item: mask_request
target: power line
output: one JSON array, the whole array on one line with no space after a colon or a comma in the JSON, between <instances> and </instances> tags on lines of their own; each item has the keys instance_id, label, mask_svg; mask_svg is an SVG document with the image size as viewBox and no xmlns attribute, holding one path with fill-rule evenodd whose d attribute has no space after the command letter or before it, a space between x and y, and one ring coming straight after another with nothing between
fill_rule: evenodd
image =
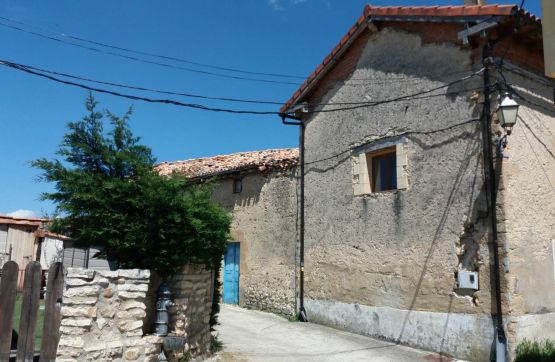
<instances>
[{"instance_id":1,"label":"power line","mask_svg":"<svg viewBox=\"0 0 555 362\"><path fill-rule=\"evenodd\" d=\"M258 104L283 105L284 101L274 101L260 100L244 99L224 97L218 97L187 93L162 90L112 82L99 80L86 77L78 76L66 73L48 70L43 68L36 67L8 61L3 61L6 63L44 73L90 82L123 88L171 95L175 95L193 98L243 103ZM331 103L311 103L310 106L331 105L339 106L340 105L365 105L374 103L377 101L360 101L356 102L340 102L329 104ZM442 93L441 95L459 94L463 91L475 91L481 88L475 88L473 89L463 89L459 91ZM431 96L425 97L415 97L412 99L423 99ZM431 95L434 97L440 95Z\"/></svg>"},{"instance_id":2,"label":"power line","mask_svg":"<svg viewBox=\"0 0 555 362\"><path fill-rule=\"evenodd\" d=\"M185 97L224 101L244 103L264 104L281 105L285 102L276 101L256 100L235 98L211 96L202 95L190 93L177 92L144 87L99 80L81 76L78 76L66 73L48 70L41 68L28 65L20 64L6 61L6 63L10 63L22 67L35 70L44 73L61 76L69 78L117 87L164 94L181 96Z\"/></svg>"},{"instance_id":3,"label":"power line","mask_svg":"<svg viewBox=\"0 0 555 362\"><path fill-rule=\"evenodd\" d=\"M245 74L268 76L296 79L304 79L307 77L296 75L291 75L279 73L270 73L250 71L241 69L220 66L197 62L186 59L169 56L127 48L87 39L64 33L58 32L53 30L31 25L23 22L0 16L0 19L25 26L42 30L54 33L58 36L75 40L116 50L163 59L209 68Z\"/></svg>"},{"instance_id":4,"label":"power line","mask_svg":"<svg viewBox=\"0 0 555 362\"><path fill-rule=\"evenodd\" d=\"M374 105L384 104L404 100L408 98L430 93L441 89L449 87L456 84L467 80L481 73L485 69L483 68L470 75L440 86L424 91L394 98L386 100L373 102L373 106ZM339 110L352 110L365 107L362 105L354 105L356 106L342 108L340 109L335 108L329 109L324 109L312 112L310 110L309 113L322 113L333 112Z\"/></svg>"},{"instance_id":5,"label":"power line","mask_svg":"<svg viewBox=\"0 0 555 362\"><path fill-rule=\"evenodd\" d=\"M302 85L298 82L294 82L235 76L196 69L177 66L172 64L158 62L127 55L104 50L100 48L88 46L50 36L5 23L0 21L0 25L15 30L53 41L113 56L120 57L130 60L150 64L196 73L239 80L279 84L290 85ZM30 25L25 23L0 16L0 19L33 28L37 28L43 30L56 34L57 36L112 49L139 55L152 57L184 63L203 67L231 72L255 75L296 79L305 79L306 77L295 75L290 75L279 73L270 73L250 71L234 68L211 65L192 61L184 59L131 49L91 40ZM416 80L408 79L353 78L348 81L369 81L378 80L378 82L372 82L372 84L384 84L392 82L413 82ZM450 74L457 74L468 73L467 70L450 72Z\"/></svg>"},{"instance_id":6,"label":"power line","mask_svg":"<svg viewBox=\"0 0 555 362\"><path fill-rule=\"evenodd\" d=\"M199 104L187 103L174 100L164 99L154 99L107 90L61 79L20 66L16 64L3 61L0 61L0 64L15 69L41 77L49 79L53 81L100 93L109 94L116 96L134 100L139 100L151 103L173 104L174 105L209 111L242 114L265 115L279 115L279 112L267 111L247 111L210 107Z\"/></svg>"},{"instance_id":7,"label":"power line","mask_svg":"<svg viewBox=\"0 0 555 362\"><path fill-rule=\"evenodd\" d=\"M281 116L284 114L276 111L263 111L239 110L226 108L210 107L201 104L187 103L169 99L155 99L112 91L58 78L26 67L22 65L4 60L0 60L0 64L5 66L60 83L77 87L91 91L107 94L134 100L138 100L153 103L169 104L208 111L241 114L264 115L276 115ZM469 76L439 87L436 87L428 90L413 94L385 100L370 102L364 104L360 104L354 107L337 108L330 110L325 110L327 112L334 112L366 107L371 107L387 103L399 101L406 101L434 97L445 96L445 93L441 94L430 95L419 97L421 95L429 93L449 86L471 78ZM319 111L310 111L307 113L317 113L324 112L324 110ZM458 91L457 94L463 93L465 91Z\"/></svg>"},{"instance_id":8,"label":"power line","mask_svg":"<svg viewBox=\"0 0 555 362\"><path fill-rule=\"evenodd\" d=\"M380 141L386 139L400 137L408 135L428 135L443 132L479 121L480 121L480 118L475 118L468 120L448 126L444 128L427 131L406 131L394 134L389 135L389 133L397 129L390 129L383 134L375 135L377 134L370 135L366 135L363 139L371 137L375 137L372 142ZM353 148L349 148L340 152L324 158L315 160L309 162L305 162L305 165L309 165L326 161L333 159L345 154L353 152Z\"/></svg>"},{"instance_id":9,"label":"power line","mask_svg":"<svg viewBox=\"0 0 555 362\"><path fill-rule=\"evenodd\" d=\"M298 85L301 83L274 80L237 76L230 75L219 73L184 67L171 64L143 59L133 56L117 53L99 48L80 44L64 40L47 35L42 34L15 26L0 22L0 26L2 26L33 35L61 43L70 45L100 53L122 58L138 62L150 64L168 68L176 69L189 72L225 78L247 81L276 84L293 85Z\"/></svg>"}]
</instances>

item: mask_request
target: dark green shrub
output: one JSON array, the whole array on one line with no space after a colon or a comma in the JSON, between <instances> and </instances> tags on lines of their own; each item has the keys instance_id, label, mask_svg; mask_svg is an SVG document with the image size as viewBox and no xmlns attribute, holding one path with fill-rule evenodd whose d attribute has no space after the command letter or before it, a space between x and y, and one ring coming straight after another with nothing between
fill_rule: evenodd
<instances>
[{"instance_id":1,"label":"dark green shrub","mask_svg":"<svg viewBox=\"0 0 555 362\"><path fill-rule=\"evenodd\" d=\"M515 362L555 362L555 342L550 340L546 339L542 341L532 341L525 339L518 344L515 351L516 355Z\"/></svg>"},{"instance_id":2,"label":"dark green shrub","mask_svg":"<svg viewBox=\"0 0 555 362\"><path fill-rule=\"evenodd\" d=\"M51 230L71 236L81 246L102 246L107 259L117 262L119 267L149 269L159 272L163 276L172 275L186 263L203 264L209 267L218 266L224 253L229 236L230 216L222 207L212 201L210 191L206 186L189 184L184 177L178 176L163 177L153 170L155 160L149 148L139 144L139 137L134 137L128 125L131 110L121 118L109 112L101 113L96 110L97 103L91 95L86 102L88 114L80 121L68 123L69 131L64 137L58 153L62 160L38 159L31 164L43 171L42 177L44 181L54 183L55 191L43 194L43 199L54 201L60 218L54 219ZM104 132L102 119L106 113L112 126L110 132Z\"/></svg>"}]
</instances>

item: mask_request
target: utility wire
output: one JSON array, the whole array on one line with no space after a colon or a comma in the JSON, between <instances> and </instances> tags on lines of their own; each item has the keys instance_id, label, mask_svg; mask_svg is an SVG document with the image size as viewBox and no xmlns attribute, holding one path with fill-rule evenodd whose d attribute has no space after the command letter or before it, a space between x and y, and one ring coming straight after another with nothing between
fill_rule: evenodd
<instances>
[{"instance_id":1,"label":"utility wire","mask_svg":"<svg viewBox=\"0 0 555 362\"><path fill-rule=\"evenodd\" d=\"M424 91L394 98L386 100L373 102L373 105L383 104L400 101L404 100L408 98L421 95L426 94L445 88L449 87L456 84L467 80L483 72L484 68L483 68L470 75L440 86ZM338 108L325 109L314 111L310 111L307 113L324 113L333 112L339 110L352 110L365 107L365 105L355 105L355 106L338 109Z\"/></svg>"},{"instance_id":2,"label":"utility wire","mask_svg":"<svg viewBox=\"0 0 555 362\"><path fill-rule=\"evenodd\" d=\"M0 60L0 64L5 66L60 83L77 87L84 89L135 100L139 100L151 103L173 104L174 105L197 109L208 111L221 112L239 114L266 115L274 115L283 116L283 113L275 111L263 111L241 110L213 107L209 107L201 104L187 103L169 99L155 99L112 91L58 78L26 67L22 65L3 60ZM442 94L429 95L430 92L441 89L471 78L469 76L448 84L428 90L392 99L370 102L353 107L337 108L325 111L331 112L355 109L356 108L370 107L397 101L409 101L415 99L419 99L433 97L446 96ZM311 111L307 113L319 113L324 111ZM427 96L417 97L424 94L428 94ZM463 93L465 91L459 91L457 94Z\"/></svg>"},{"instance_id":3,"label":"utility wire","mask_svg":"<svg viewBox=\"0 0 555 362\"><path fill-rule=\"evenodd\" d=\"M100 53L119 57L138 62L156 65L158 66L180 70L194 73L239 80L246 81L258 82L275 84L294 85L298 85L301 83L264 79L229 75L225 74L184 67L171 64L148 60L139 58L134 56L117 53L96 47L84 45L69 41L64 40L47 35L28 30L12 25L0 22L0 26L2 26L16 30L61 43L67 44Z\"/></svg>"},{"instance_id":4,"label":"utility wire","mask_svg":"<svg viewBox=\"0 0 555 362\"><path fill-rule=\"evenodd\" d=\"M35 28L52 33L55 33L57 36L75 40L82 42L131 53L184 63L213 69L221 70L238 73L256 75L287 78L296 79L305 79L306 77L298 75L291 75L279 73L270 73L250 71L241 69L220 66L197 62L186 59L169 56L122 47L105 43L87 39L41 27L35 26L19 21L0 16L0 19L28 27Z\"/></svg>"},{"instance_id":5,"label":"utility wire","mask_svg":"<svg viewBox=\"0 0 555 362\"><path fill-rule=\"evenodd\" d=\"M285 102L276 101L256 100L235 98L211 96L200 95L198 94L178 92L163 90L131 85L99 80L81 76L74 75L66 73L48 70L37 67L5 61L6 63L10 63L22 67L34 70L41 72L73 79L112 86L116 87L164 94L181 96L185 97L224 101L246 103L280 105L284 104Z\"/></svg>"},{"instance_id":6,"label":"utility wire","mask_svg":"<svg viewBox=\"0 0 555 362\"><path fill-rule=\"evenodd\" d=\"M2 61L7 64L11 64L15 66L34 70L36 71L78 80L117 87L122 88L144 91L165 94L183 96L183 97L198 98L212 100L256 104L262 104L281 105L285 103L281 101L273 101L246 99L222 97L214 97L197 94L186 93L162 90L137 86L126 84L117 83L78 76L66 73L58 72L23 64L6 61ZM375 103L377 101L360 101L358 102L341 102L333 103L331 104L337 106L342 105L366 105ZM465 91L475 91L481 89L479 88L465 89L467 88L454 92L449 92L433 95L433 97L443 95L459 94ZM329 105L329 103L311 103L310 106L315 107L313 106ZM430 97L428 96L424 97L415 97L411 99L422 99Z\"/></svg>"},{"instance_id":7,"label":"utility wire","mask_svg":"<svg viewBox=\"0 0 555 362\"><path fill-rule=\"evenodd\" d=\"M400 137L408 135L412 135L416 134L421 135L428 135L443 132L479 121L480 121L480 118L475 118L468 120L448 126L444 128L436 129L428 131L404 131L399 133L389 134L394 131L398 128L388 129L385 133L377 135L376 134L370 135L366 135L364 139L372 137L376 137L370 142L375 142L380 141L386 139ZM324 158L315 160L309 162L305 162L305 165L309 165L326 161L333 159L345 154L353 152L353 148L349 148L340 152Z\"/></svg>"},{"instance_id":8,"label":"utility wire","mask_svg":"<svg viewBox=\"0 0 555 362\"><path fill-rule=\"evenodd\" d=\"M222 97L209 96L196 94L170 91L143 87L100 80L54 71L28 65L6 61L3 62L7 63L41 72L73 79L75 79L100 84L129 89L152 92L156 93L203 99L233 102L255 104L283 105L286 102L280 101L276 101L258 100ZM332 105L355 105L372 104L375 102L367 101L361 101L357 102L342 102L332 103ZM328 105L331 103L311 103L310 106ZM482 88L476 88L474 89L465 89L465 91L474 91ZM458 94L461 92L448 92L442 94Z\"/></svg>"},{"instance_id":9,"label":"utility wire","mask_svg":"<svg viewBox=\"0 0 555 362\"><path fill-rule=\"evenodd\" d=\"M189 64L208 68L238 73L295 79L303 79L307 78L297 75L290 75L279 73L270 73L249 71L233 68L211 65L174 57L136 50L108 44L79 37L43 28L30 25L25 23L0 16L0 20L3 20L29 27L45 30L51 33L55 33L58 37L66 38L94 45L134 54ZM29 30L0 21L1 26L50 40L93 51L140 62L202 74L241 80L291 85L302 85L298 82L281 81L247 77L241 77L189 68L181 67L166 63L162 63L104 50L100 48L88 46L65 40L48 35ZM348 81L369 81L378 80L378 82L372 82L372 84L382 84L394 82L413 82L416 80L408 79L353 78ZM457 74L469 73L466 69L465 71L454 71L450 74Z\"/></svg>"},{"instance_id":10,"label":"utility wire","mask_svg":"<svg viewBox=\"0 0 555 362\"><path fill-rule=\"evenodd\" d=\"M279 115L279 112L271 111L247 111L210 107L199 104L187 103L166 99L154 99L107 90L78 83L57 78L47 74L42 73L11 63L0 60L0 64L18 70L41 77L49 79L53 81L100 93L109 94L116 96L134 100L139 100L151 103L156 103L169 104L208 111L221 112L240 114L267 115Z\"/></svg>"}]
</instances>

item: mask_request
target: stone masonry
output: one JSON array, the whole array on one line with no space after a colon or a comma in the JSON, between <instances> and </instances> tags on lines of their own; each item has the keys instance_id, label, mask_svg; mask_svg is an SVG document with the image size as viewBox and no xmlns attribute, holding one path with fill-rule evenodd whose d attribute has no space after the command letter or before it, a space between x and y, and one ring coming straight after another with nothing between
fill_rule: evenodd
<instances>
[{"instance_id":1,"label":"stone masonry","mask_svg":"<svg viewBox=\"0 0 555 362\"><path fill-rule=\"evenodd\" d=\"M58 348L58 361L158 361L158 356L161 350L162 338L155 336L143 336L143 324L146 317L146 301L151 271L134 269L132 270L98 271L74 268L68 268L61 312L62 316L60 331L61 336Z\"/></svg>"},{"instance_id":2,"label":"stone masonry","mask_svg":"<svg viewBox=\"0 0 555 362\"><path fill-rule=\"evenodd\" d=\"M109 271L98 271L76 268L68 268L61 312L62 316L57 361L65 362L74 361L158 361L164 341L162 337L144 334L153 329L151 324L154 319L156 293L160 280L156 277L151 277L150 271L137 269ZM202 358L210 353L211 336L209 324L212 300L213 273L200 266L192 265L183 267L182 271L171 277L167 282L171 290L174 304L169 311L170 319L169 330L170 336L183 337L185 343L181 349L165 351L169 361L176 361L186 358Z\"/></svg>"},{"instance_id":3,"label":"stone masonry","mask_svg":"<svg viewBox=\"0 0 555 362\"><path fill-rule=\"evenodd\" d=\"M183 267L182 272L173 276L168 280L168 284L172 292L172 296L175 304L170 308L169 331L171 336L184 337L186 342L183 350L169 351L168 354L170 360L179 360L185 356L192 358L196 358L210 354L211 335L209 323L212 305L213 273L201 266L195 265L188 265Z\"/></svg>"}]
</instances>

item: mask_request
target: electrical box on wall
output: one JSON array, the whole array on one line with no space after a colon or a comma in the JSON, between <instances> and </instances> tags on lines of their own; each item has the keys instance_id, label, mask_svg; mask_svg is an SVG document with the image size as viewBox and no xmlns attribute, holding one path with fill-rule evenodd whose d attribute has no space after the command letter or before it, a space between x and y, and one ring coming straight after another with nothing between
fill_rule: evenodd
<instances>
[{"instance_id":1,"label":"electrical box on wall","mask_svg":"<svg viewBox=\"0 0 555 362\"><path fill-rule=\"evenodd\" d=\"M478 273L476 272L460 270L458 272L458 288L461 289L470 289L477 290L479 289L478 278Z\"/></svg>"}]
</instances>

